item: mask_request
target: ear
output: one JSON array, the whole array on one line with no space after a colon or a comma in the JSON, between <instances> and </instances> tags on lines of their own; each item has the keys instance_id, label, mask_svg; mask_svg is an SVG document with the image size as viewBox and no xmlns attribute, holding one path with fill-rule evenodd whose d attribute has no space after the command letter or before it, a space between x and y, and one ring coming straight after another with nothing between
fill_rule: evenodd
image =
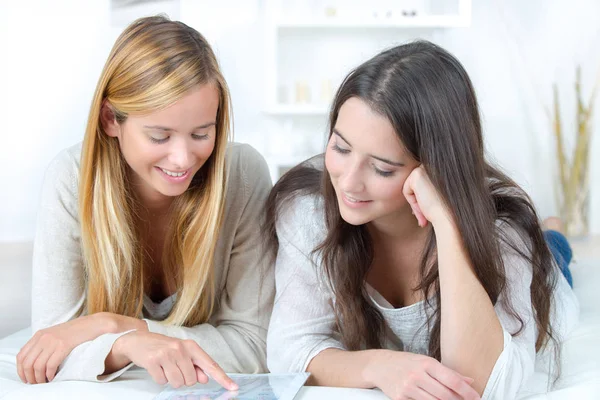
<instances>
[{"instance_id":1,"label":"ear","mask_svg":"<svg viewBox=\"0 0 600 400\"><path fill-rule=\"evenodd\" d=\"M106 134L111 137L118 137L120 133L120 126L117 121L114 112L112 108L106 99L105 99L102 104L100 112L100 120L103 129Z\"/></svg>"}]
</instances>

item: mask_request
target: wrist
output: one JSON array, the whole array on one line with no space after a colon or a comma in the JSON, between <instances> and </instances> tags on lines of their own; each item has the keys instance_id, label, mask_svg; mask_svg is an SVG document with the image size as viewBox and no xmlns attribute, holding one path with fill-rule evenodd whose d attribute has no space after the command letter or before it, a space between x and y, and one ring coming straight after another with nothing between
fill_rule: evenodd
<instances>
[{"instance_id":1,"label":"wrist","mask_svg":"<svg viewBox=\"0 0 600 400\"><path fill-rule=\"evenodd\" d=\"M117 360L124 362L129 360L129 355L127 352L128 349L131 348L130 341L136 335L135 331L125 334L121 335L113 344L111 352L113 357Z\"/></svg>"},{"instance_id":2,"label":"wrist","mask_svg":"<svg viewBox=\"0 0 600 400\"><path fill-rule=\"evenodd\" d=\"M98 318L97 323L101 325L104 332L102 333L119 333L131 330L148 331L147 323L141 319L135 318L107 312L100 312L102 313L93 314Z\"/></svg>"},{"instance_id":3,"label":"wrist","mask_svg":"<svg viewBox=\"0 0 600 400\"><path fill-rule=\"evenodd\" d=\"M94 322L95 326L99 327L99 335L110 333L119 333L119 326L118 315L112 313L106 312L100 312L91 315L90 318L92 318Z\"/></svg>"},{"instance_id":4,"label":"wrist","mask_svg":"<svg viewBox=\"0 0 600 400\"><path fill-rule=\"evenodd\" d=\"M377 367L381 365L381 358L385 353L389 351L384 349L374 349L372 350L367 350L363 351L364 357L364 361L362 364L361 377L364 383L364 387L373 388L378 387L377 380L378 374Z\"/></svg>"},{"instance_id":5,"label":"wrist","mask_svg":"<svg viewBox=\"0 0 600 400\"><path fill-rule=\"evenodd\" d=\"M453 232L457 231L457 228L453 218L446 210L441 210L435 217L431 219L431 223L434 230L437 234L445 232Z\"/></svg>"}]
</instances>

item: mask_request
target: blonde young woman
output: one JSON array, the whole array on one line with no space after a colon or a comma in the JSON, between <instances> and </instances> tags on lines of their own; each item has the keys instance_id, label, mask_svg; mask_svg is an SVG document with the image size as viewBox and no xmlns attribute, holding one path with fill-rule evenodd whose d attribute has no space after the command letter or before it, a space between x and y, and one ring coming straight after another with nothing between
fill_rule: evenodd
<instances>
[{"instance_id":1,"label":"blonde young woman","mask_svg":"<svg viewBox=\"0 0 600 400\"><path fill-rule=\"evenodd\" d=\"M228 89L210 45L198 32L184 24L156 16L135 21L118 37L103 71L94 96L83 143L63 151L49 166L45 180L35 242L33 272L32 338L17 355L18 374L25 383L40 383L62 380L110 381L134 364L146 369L157 383L179 386L206 382L210 375L229 390L237 388L224 372L257 373L265 370L265 341L273 294L272 276L262 266L256 240L259 235L260 218L271 184L265 161L251 146L228 143L230 128L230 99Z\"/></svg>"}]
</instances>

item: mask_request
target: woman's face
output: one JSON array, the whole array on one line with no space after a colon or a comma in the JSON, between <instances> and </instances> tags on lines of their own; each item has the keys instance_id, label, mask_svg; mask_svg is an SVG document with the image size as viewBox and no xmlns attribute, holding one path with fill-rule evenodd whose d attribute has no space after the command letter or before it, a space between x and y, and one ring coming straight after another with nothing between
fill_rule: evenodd
<instances>
[{"instance_id":1,"label":"woman's face","mask_svg":"<svg viewBox=\"0 0 600 400\"><path fill-rule=\"evenodd\" d=\"M349 99L342 105L326 150L325 161L326 167L336 194L342 219L353 225L360 225L389 218L400 213L410 212L410 207L402 192L404 183L411 171L419 165L404 148L388 119L372 110L368 104L357 97Z\"/></svg>"},{"instance_id":2,"label":"woman's face","mask_svg":"<svg viewBox=\"0 0 600 400\"><path fill-rule=\"evenodd\" d=\"M214 84L205 84L191 90L178 101L165 109L142 115L129 115L125 122L118 124L114 121L104 125L108 135L118 138L123 157L131 168L134 184L143 201L148 205L159 204L186 191L193 177L209 158L214 150L216 135L216 120L219 103L219 93Z\"/></svg>"}]
</instances>

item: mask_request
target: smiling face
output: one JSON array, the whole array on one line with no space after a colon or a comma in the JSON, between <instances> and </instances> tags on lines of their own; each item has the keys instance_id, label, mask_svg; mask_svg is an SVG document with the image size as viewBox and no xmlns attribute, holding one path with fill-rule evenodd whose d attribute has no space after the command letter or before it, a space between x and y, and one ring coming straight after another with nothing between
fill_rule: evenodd
<instances>
[{"instance_id":1,"label":"smiling face","mask_svg":"<svg viewBox=\"0 0 600 400\"><path fill-rule=\"evenodd\" d=\"M412 212L402 192L404 183L409 174L419 164L404 148L388 119L373 111L368 104L353 96L342 105L326 150L325 164L335 190L342 219L353 225L360 225L376 221L382 221L403 213Z\"/></svg>"},{"instance_id":2,"label":"smiling face","mask_svg":"<svg viewBox=\"0 0 600 400\"><path fill-rule=\"evenodd\" d=\"M123 123L118 124L108 106L103 107L102 116L104 129L109 136L117 137L124 158L131 169L133 183L143 202L149 207L163 203L185 192L189 186L193 177L202 167L211 155L215 146L216 134L216 121L219 104L219 93L214 84L205 84L193 89L176 102L168 107L158 111L142 115L129 115Z\"/></svg>"}]
</instances>

